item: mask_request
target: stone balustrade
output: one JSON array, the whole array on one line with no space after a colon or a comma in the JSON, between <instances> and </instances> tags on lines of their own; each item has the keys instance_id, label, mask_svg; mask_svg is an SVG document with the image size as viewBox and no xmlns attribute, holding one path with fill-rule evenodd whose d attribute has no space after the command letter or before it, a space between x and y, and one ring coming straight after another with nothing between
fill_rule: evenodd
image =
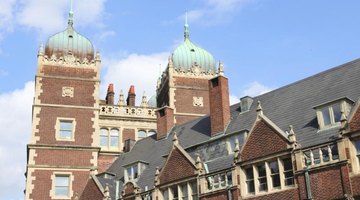
<instances>
[{"instance_id":1,"label":"stone balustrade","mask_svg":"<svg viewBox=\"0 0 360 200\"><path fill-rule=\"evenodd\" d=\"M225 171L227 172L216 173L218 174L213 174L205 176L206 181L205 182L206 186L205 187L205 193L212 192L218 190L225 189L232 186L233 185L232 176L232 172L230 171Z\"/></svg>"},{"instance_id":2,"label":"stone balustrade","mask_svg":"<svg viewBox=\"0 0 360 200\"><path fill-rule=\"evenodd\" d=\"M132 117L136 118L139 117L143 117L151 119L156 119L156 112L155 114L156 108L142 107L121 106L115 105L100 105L100 115L110 116L127 117Z\"/></svg>"}]
</instances>

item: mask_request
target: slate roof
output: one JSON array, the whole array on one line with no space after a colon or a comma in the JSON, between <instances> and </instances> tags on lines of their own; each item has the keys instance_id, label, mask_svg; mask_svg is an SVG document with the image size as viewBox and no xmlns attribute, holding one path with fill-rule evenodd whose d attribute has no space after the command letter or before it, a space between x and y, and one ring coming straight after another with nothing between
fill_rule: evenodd
<instances>
[{"instance_id":1,"label":"slate roof","mask_svg":"<svg viewBox=\"0 0 360 200\"><path fill-rule=\"evenodd\" d=\"M231 120L224 134L222 134L223 138L232 133L246 130L250 130L256 119L256 102L260 100L264 115L277 125L282 130L288 130L289 125L293 125L298 143L304 148L334 140L339 133L339 127L336 128L319 131L316 115L316 112L313 107L331 101L346 97L356 102L360 95L360 59L339 66L283 87L259 96L253 98L254 102L250 108L250 111L241 113L240 103L231 106ZM155 135L141 140L137 141L131 151L120 156L107 171L116 175L115 179L120 181L120 191L122 190L124 166L137 161L144 161L149 163L144 171L138 179L137 184L144 191L145 186L152 190L154 183L154 176L156 167L163 167L166 158L164 156L169 154L172 144L173 132L177 133L179 144L195 159L196 145L203 145L217 139L221 139L221 136L213 138L210 137L210 123L209 116L206 116L173 128L167 138L157 141ZM227 154L206 162L210 172L225 169L231 167L233 156Z\"/></svg>"}]
</instances>

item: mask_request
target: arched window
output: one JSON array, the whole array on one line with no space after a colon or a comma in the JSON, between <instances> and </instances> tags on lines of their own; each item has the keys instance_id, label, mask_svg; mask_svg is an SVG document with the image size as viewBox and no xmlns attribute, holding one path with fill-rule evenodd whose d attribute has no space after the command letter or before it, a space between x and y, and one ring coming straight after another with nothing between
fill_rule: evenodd
<instances>
[{"instance_id":1,"label":"arched window","mask_svg":"<svg viewBox=\"0 0 360 200\"><path fill-rule=\"evenodd\" d=\"M147 135L145 131L143 130L139 130L138 133L138 139L141 139L146 137Z\"/></svg>"},{"instance_id":2,"label":"arched window","mask_svg":"<svg viewBox=\"0 0 360 200\"><path fill-rule=\"evenodd\" d=\"M117 129L111 129L110 134L110 146L113 147L118 147L119 141L119 130Z\"/></svg>"},{"instance_id":3,"label":"arched window","mask_svg":"<svg viewBox=\"0 0 360 200\"><path fill-rule=\"evenodd\" d=\"M156 131L152 130L151 129L148 133L148 136L155 135L156 133Z\"/></svg>"},{"instance_id":4,"label":"arched window","mask_svg":"<svg viewBox=\"0 0 360 200\"><path fill-rule=\"evenodd\" d=\"M105 147L109 146L108 145L108 129L102 128L100 130L100 146Z\"/></svg>"}]
</instances>

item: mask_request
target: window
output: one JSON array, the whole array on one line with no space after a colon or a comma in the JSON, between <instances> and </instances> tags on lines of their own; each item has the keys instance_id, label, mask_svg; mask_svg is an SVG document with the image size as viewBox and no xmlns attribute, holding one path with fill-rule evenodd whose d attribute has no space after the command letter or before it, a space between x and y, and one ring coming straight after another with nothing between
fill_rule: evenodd
<instances>
[{"instance_id":1,"label":"window","mask_svg":"<svg viewBox=\"0 0 360 200\"><path fill-rule=\"evenodd\" d=\"M245 169L246 181L247 189L247 193L251 193L249 194L255 193L254 178L253 171L252 167L250 168Z\"/></svg>"},{"instance_id":2,"label":"window","mask_svg":"<svg viewBox=\"0 0 360 200\"><path fill-rule=\"evenodd\" d=\"M68 197L70 194L70 179L69 175L56 175L55 178L55 196L64 196Z\"/></svg>"},{"instance_id":3,"label":"window","mask_svg":"<svg viewBox=\"0 0 360 200\"><path fill-rule=\"evenodd\" d=\"M73 125L72 121L68 120L60 120L60 124L59 137L62 139L71 139L72 137L73 129Z\"/></svg>"},{"instance_id":4,"label":"window","mask_svg":"<svg viewBox=\"0 0 360 200\"><path fill-rule=\"evenodd\" d=\"M270 192L281 189L285 189L286 187L294 185L294 178L291 158L286 158L282 159L278 158L277 159L245 167L243 170L245 176L244 180L247 187L242 189L245 194L252 195L256 195L260 193Z\"/></svg>"},{"instance_id":5,"label":"window","mask_svg":"<svg viewBox=\"0 0 360 200\"><path fill-rule=\"evenodd\" d=\"M74 133L76 122L74 118L57 118L56 124L55 126L56 132L56 136L55 136L57 140L63 140L70 141L74 141Z\"/></svg>"},{"instance_id":6,"label":"window","mask_svg":"<svg viewBox=\"0 0 360 200\"><path fill-rule=\"evenodd\" d=\"M287 158L282 160L283 164L284 172L284 179L285 177L284 184L285 186L294 185L294 178L292 164L291 158Z\"/></svg>"},{"instance_id":7,"label":"window","mask_svg":"<svg viewBox=\"0 0 360 200\"><path fill-rule=\"evenodd\" d=\"M188 188L187 184L183 184L182 186L181 184L181 192L182 200L188 200Z\"/></svg>"},{"instance_id":8,"label":"window","mask_svg":"<svg viewBox=\"0 0 360 200\"><path fill-rule=\"evenodd\" d=\"M119 133L118 129L111 129L110 134L110 146L113 147L118 147L119 143Z\"/></svg>"},{"instance_id":9,"label":"window","mask_svg":"<svg viewBox=\"0 0 360 200\"><path fill-rule=\"evenodd\" d=\"M273 188L279 188L280 186L280 179L279 168L277 160L270 162L269 165L271 171L271 175L272 183Z\"/></svg>"},{"instance_id":10,"label":"window","mask_svg":"<svg viewBox=\"0 0 360 200\"><path fill-rule=\"evenodd\" d=\"M137 179L139 175L138 168L138 164L131 166L127 168L126 167L126 171L128 179L129 180Z\"/></svg>"},{"instance_id":11,"label":"window","mask_svg":"<svg viewBox=\"0 0 360 200\"><path fill-rule=\"evenodd\" d=\"M187 200L191 198L193 199L191 200L198 200L197 182L195 181L190 181L192 182L188 182L182 183L178 185L174 185L170 187L162 189L161 191L163 199L166 200Z\"/></svg>"},{"instance_id":12,"label":"window","mask_svg":"<svg viewBox=\"0 0 360 200\"><path fill-rule=\"evenodd\" d=\"M105 147L109 146L108 145L108 130L106 129L100 129L100 146Z\"/></svg>"},{"instance_id":13,"label":"window","mask_svg":"<svg viewBox=\"0 0 360 200\"><path fill-rule=\"evenodd\" d=\"M101 147L112 148L119 148L119 130L115 128L110 129L110 131L106 128L101 128L100 131L100 145Z\"/></svg>"},{"instance_id":14,"label":"window","mask_svg":"<svg viewBox=\"0 0 360 200\"><path fill-rule=\"evenodd\" d=\"M345 99L343 100L338 100L332 103L329 103L315 107L317 110L317 116L320 130L321 129L331 127L335 125L339 125L340 123L339 124L341 117L342 110L347 117L349 113L351 108L351 103L352 103L349 99Z\"/></svg>"},{"instance_id":15,"label":"window","mask_svg":"<svg viewBox=\"0 0 360 200\"><path fill-rule=\"evenodd\" d=\"M141 139L146 137L147 136L145 131L143 130L139 130L138 133L138 139Z\"/></svg>"},{"instance_id":16,"label":"window","mask_svg":"<svg viewBox=\"0 0 360 200\"><path fill-rule=\"evenodd\" d=\"M197 184L196 182L192 182L191 184L190 182L191 189L192 199L194 200L198 200Z\"/></svg>"},{"instance_id":17,"label":"window","mask_svg":"<svg viewBox=\"0 0 360 200\"><path fill-rule=\"evenodd\" d=\"M261 165L257 165L258 175L259 191L267 191L267 182L266 171L265 164L259 164Z\"/></svg>"},{"instance_id":18,"label":"window","mask_svg":"<svg viewBox=\"0 0 360 200\"><path fill-rule=\"evenodd\" d=\"M148 133L148 136L155 135L156 133L156 131L152 130L151 129Z\"/></svg>"}]
</instances>

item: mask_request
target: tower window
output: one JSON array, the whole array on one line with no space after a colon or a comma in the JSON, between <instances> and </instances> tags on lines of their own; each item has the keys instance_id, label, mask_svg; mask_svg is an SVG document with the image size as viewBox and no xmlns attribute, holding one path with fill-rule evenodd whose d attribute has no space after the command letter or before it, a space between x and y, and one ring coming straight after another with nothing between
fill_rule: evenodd
<instances>
[{"instance_id":1,"label":"tower window","mask_svg":"<svg viewBox=\"0 0 360 200\"><path fill-rule=\"evenodd\" d=\"M74 137L76 121L72 118L58 118L56 124L55 128L56 130L56 139L59 140L65 140L74 141Z\"/></svg>"},{"instance_id":2,"label":"tower window","mask_svg":"<svg viewBox=\"0 0 360 200\"><path fill-rule=\"evenodd\" d=\"M55 196L65 196L65 197L69 196L70 192L70 179L69 175L56 175L55 178Z\"/></svg>"}]
</instances>

